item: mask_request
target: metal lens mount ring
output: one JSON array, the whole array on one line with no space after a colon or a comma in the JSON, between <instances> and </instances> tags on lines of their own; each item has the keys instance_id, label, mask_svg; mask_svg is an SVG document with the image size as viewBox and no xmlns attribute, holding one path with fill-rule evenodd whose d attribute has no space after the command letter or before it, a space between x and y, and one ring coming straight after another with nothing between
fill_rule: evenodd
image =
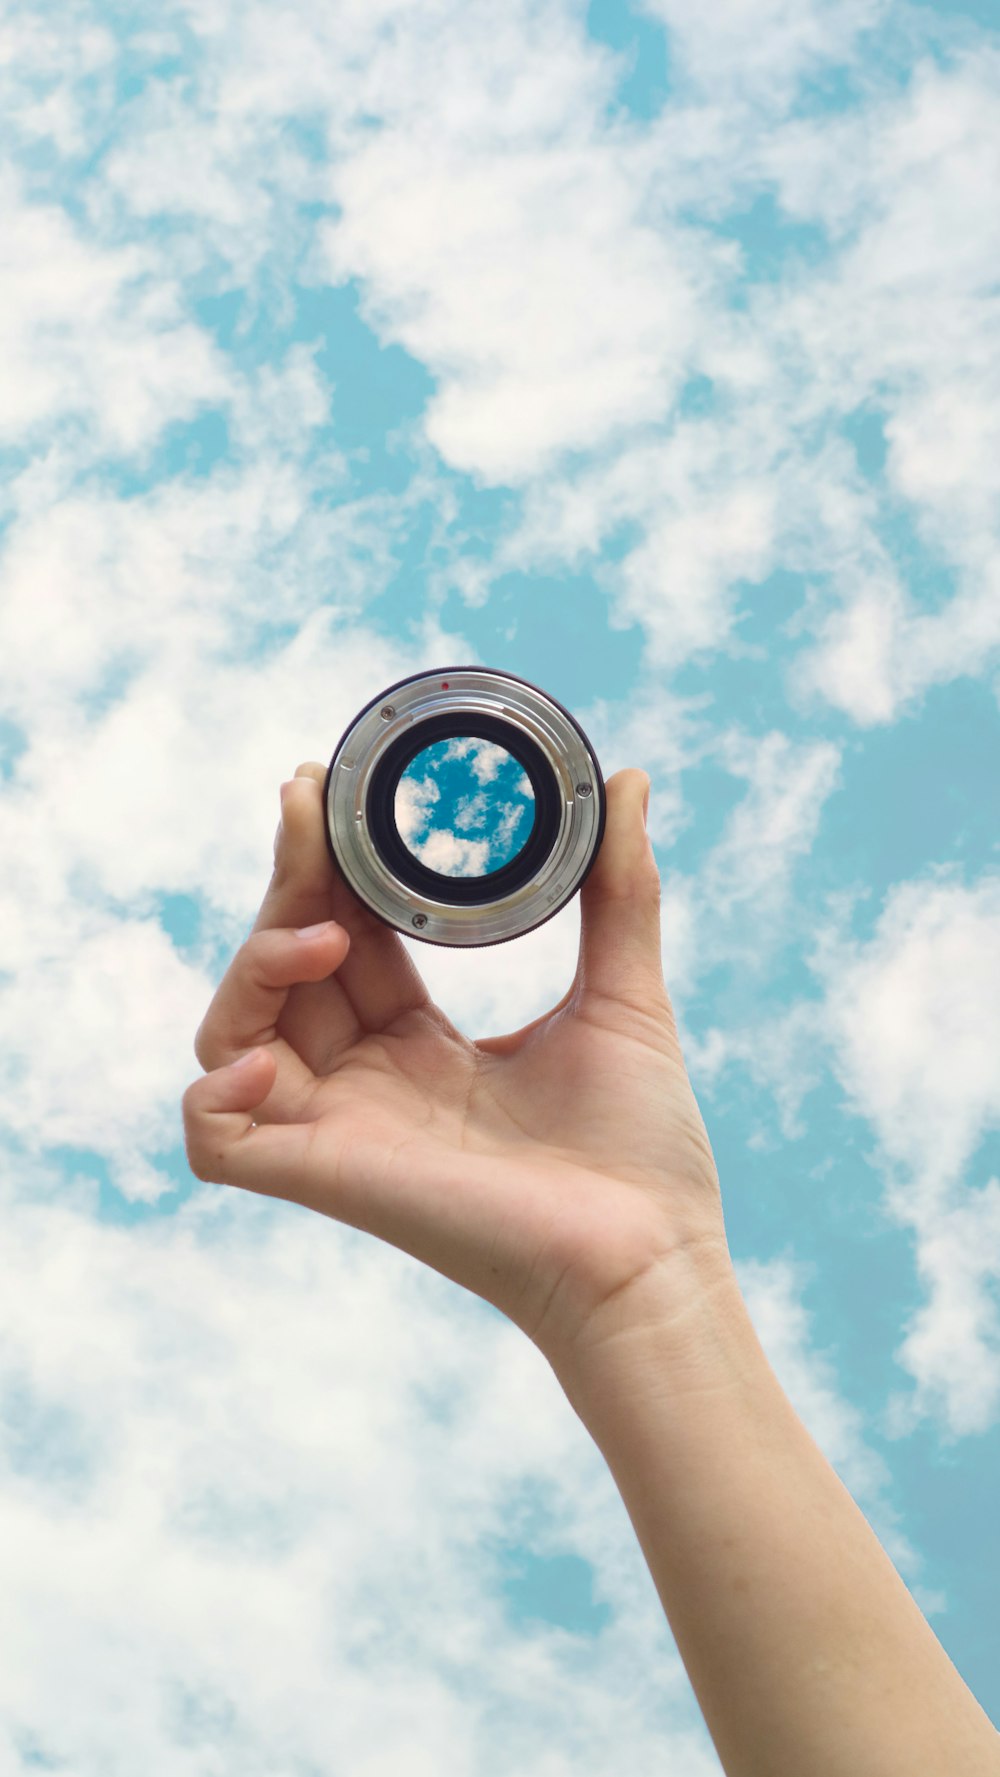
<instances>
[{"instance_id":1,"label":"metal lens mount ring","mask_svg":"<svg viewBox=\"0 0 1000 1777\"><path fill-rule=\"evenodd\" d=\"M561 910L583 884L599 852L606 821L605 787L597 758L582 728L562 705L526 680L481 666L463 666L417 674L389 686L362 709L339 740L328 770L324 790L327 842L334 864L358 899L383 923L418 941L450 947L483 947L502 943L539 927ZM406 847L393 814L398 783L413 759L429 746L449 738L480 738L501 747L522 765L534 796L534 822L523 849L503 866L483 876L448 876L428 867Z\"/></svg>"}]
</instances>

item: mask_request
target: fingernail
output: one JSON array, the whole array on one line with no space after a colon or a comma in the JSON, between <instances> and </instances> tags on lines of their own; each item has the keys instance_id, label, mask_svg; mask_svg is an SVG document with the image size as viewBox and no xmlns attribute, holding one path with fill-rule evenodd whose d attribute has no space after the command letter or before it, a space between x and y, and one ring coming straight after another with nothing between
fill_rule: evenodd
<instances>
[{"instance_id":1,"label":"fingernail","mask_svg":"<svg viewBox=\"0 0 1000 1777\"><path fill-rule=\"evenodd\" d=\"M244 1067L255 1059L260 1050L255 1048L240 1057L230 1065L233 1070Z\"/></svg>"},{"instance_id":2,"label":"fingernail","mask_svg":"<svg viewBox=\"0 0 1000 1777\"><path fill-rule=\"evenodd\" d=\"M288 791L295 779L282 783L280 787L280 799L283 808L286 797Z\"/></svg>"},{"instance_id":3,"label":"fingernail","mask_svg":"<svg viewBox=\"0 0 1000 1777\"><path fill-rule=\"evenodd\" d=\"M336 922L327 920L304 928L296 928L296 935L301 938L309 939L320 934L339 929Z\"/></svg>"},{"instance_id":4,"label":"fingernail","mask_svg":"<svg viewBox=\"0 0 1000 1777\"><path fill-rule=\"evenodd\" d=\"M647 825L650 794L650 788L648 785L643 800L643 816L644 826Z\"/></svg>"}]
</instances>

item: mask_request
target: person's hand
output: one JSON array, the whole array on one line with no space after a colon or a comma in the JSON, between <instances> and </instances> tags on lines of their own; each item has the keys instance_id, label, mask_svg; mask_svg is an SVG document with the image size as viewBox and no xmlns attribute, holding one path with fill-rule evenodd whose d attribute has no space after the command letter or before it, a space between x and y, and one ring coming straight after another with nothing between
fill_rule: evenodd
<instances>
[{"instance_id":1,"label":"person's hand","mask_svg":"<svg viewBox=\"0 0 1000 1777\"><path fill-rule=\"evenodd\" d=\"M660 878L643 819L650 780L632 768L607 781L607 824L599 855L580 892L581 938L576 978L558 1006L508 1036L471 1041L435 1006L400 936L358 903L330 860L323 828L321 764L306 764L284 788L274 873L251 935L234 956L197 1033L194 1052L206 1073L183 1094L187 1155L195 1176L298 1202L401 1248L501 1309L556 1364L613 1300L693 1246L728 1257L717 1172L704 1124L682 1058L660 956Z\"/></svg>"}]
</instances>

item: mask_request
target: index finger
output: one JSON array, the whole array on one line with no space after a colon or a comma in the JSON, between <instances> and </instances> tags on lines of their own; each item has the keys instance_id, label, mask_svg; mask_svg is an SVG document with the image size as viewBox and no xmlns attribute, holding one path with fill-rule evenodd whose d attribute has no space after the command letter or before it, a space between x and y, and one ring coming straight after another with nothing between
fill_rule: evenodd
<instances>
[{"instance_id":1,"label":"index finger","mask_svg":"<svg viewBox=\"0 0 1000 1777\"><path fill-rule=\"evenodd\" d=\"M347 945L346 933L332 921L309 930L270 929L252 933L233 958L195 1035L195 1055L208 1072L233 1063L239 1056L263 1045L272 1047L278 1066L277 1084L283 1102L300 1098L317 1083L307 1058L299 1054L281 1035L280 1018L293 986L325 980L340 966Z\"/></svg>"},{"instance_id":2,"label":"index finger","mask_svg":"<svg viewBox=\"0 0 1000 1777\"><path fill-rule=\"evenodd\" d=\"M253 930L282 926L302 927L331 917L346 929L352 942L346 960L337 972L336 983L364 1032L380 1032L405 1013L432 1005L431 997L399 934L379 920L355 895L331 859L327 845L323 801L326 767L314 761L298 766L294 778L283 787L282 827L278 842L274 873ZM317 990L329 1020L331 984L323 983ZM302 1004L309 989L299 989Z\"/></svg>"}]
</instances>

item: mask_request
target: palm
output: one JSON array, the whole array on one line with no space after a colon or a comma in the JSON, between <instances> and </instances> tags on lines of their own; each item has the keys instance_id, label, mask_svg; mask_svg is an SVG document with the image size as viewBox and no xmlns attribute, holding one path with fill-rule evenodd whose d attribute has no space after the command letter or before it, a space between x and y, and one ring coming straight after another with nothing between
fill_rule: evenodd
<instances>
[{"instance_id":1,"label":"palm","mask_svg":"<svg viewBox=\"0 0 1000 1777\"><path fill-rule=\"evenodd\" d=\"M713 1228L718 1186L708 1138L682 1061L667 998L642 1010L581 993L578 978L559 1006L510 1036L472 1042L429 1000L409 1008L380 1032L364 1033L338 1054L313 1053L313 1085L297 1113L310 1126L310 1161L303 1196L312 1206L384 1236L501 1307L537 1340L551 1296L550 1279L567 1272L596 1298L606 1295L700 1216ZM328 981L293 988L277 1030L302 1057L322 1022L330 1030L340 972ZM399 943L381 926L376 943Z\"/></svg>"}]
</instances>

